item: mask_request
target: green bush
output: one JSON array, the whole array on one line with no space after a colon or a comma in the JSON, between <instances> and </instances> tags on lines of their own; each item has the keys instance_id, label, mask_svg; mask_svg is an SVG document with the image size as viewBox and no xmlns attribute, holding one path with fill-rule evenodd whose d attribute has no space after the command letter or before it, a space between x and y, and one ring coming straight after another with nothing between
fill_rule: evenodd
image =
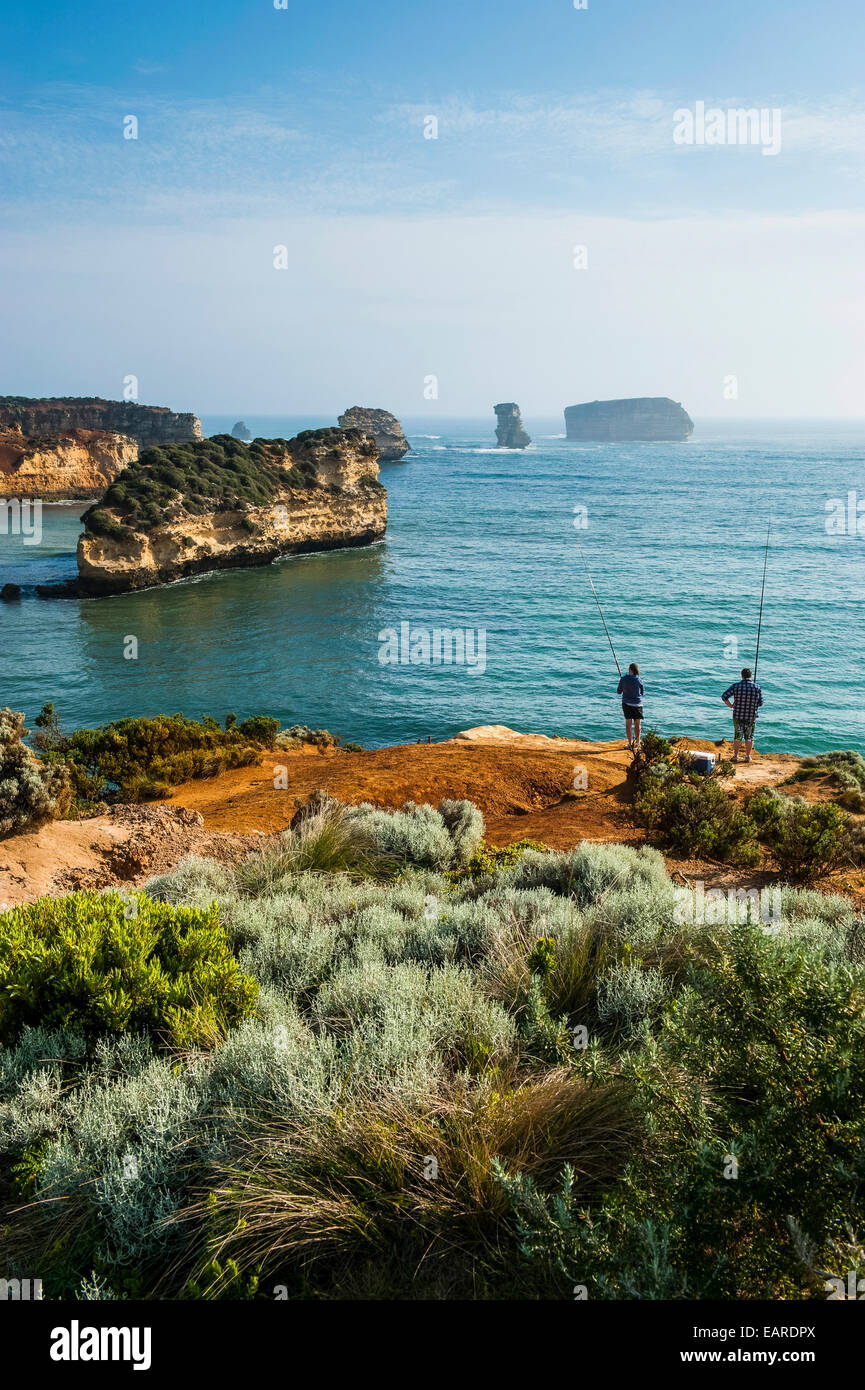
<instances>
[{"instance_id":1,"label":"green bush","mask_svg":"<svg viewBox=\"0 0 865 1390\"><path fill-rule=\"evenodd\" d=\"M748 808L749 814L757 826L760 837L771 850L784 873L797 881L805 881L823 876L840 863L848 820L836 805L829 803L809 804L797 798L789 798L773 790L752 796Z\"/></svg>"},{"instance_id":2,"label":"green bush","mask_svg":"<svg viewBox=\"0 0 865 1390\"><path fill-rule=\"evenodd\" d=\"M634 801L634 811L638 822L644 825L658 844L685 857L712 857L744 865L758 862L759 852L755 837L755 824L715 780L681 772L677 769L665 769L666 775L658 776L650 774L641 782Z\"/></svg>"},{"instance_id":3,"label":"green bush","mask_svg":"<svg viewBox=\"0 0 865 1390\"><path fill-rule=\"evenodd\" d=\"M69 735L62 734L53 705L46 705L38 718L34 743L46 764L66 768L75 797L71 814L85 814L100 802L135 802L168 796L171 787L187 780L218 775L226 769L254 764L260 749L273 747L279 728L278 719L257 715L237 725L235 721L223 729L215 719L207 715L199 722L179 714L149 718L128 718L94 729L81 729Z\"/></svg>"},{"instance_id":4,"label":"green bush","mask_svg":"<svg viewBox=\"0 0 865 1390\"><path fill-rule=\"evenodd\" d=\"M309 430L292 440L255 438L250 445L226 435L148 448L111 483L102 498L83 514L85 532L117 540L180 517L269 506L288 487L309 490L318 486L316 463L310 455L329 443L343 445L349 440L363 452L375 449L358 431L336 431L332 441L325 430ZM249 532L256 528L252 517L246 516L240 525Z\"/></svg>"},{"instance_id":5,"label":"green bush","mask_svg":"<svg viewBox=\"0 0 865 1390\"><path fill-rule=\"evenodd\" d=\"M24 715L5 708L0 710L0 838L20 833L37 827L64 813L70 803L69 780L63 769L40 762L22 739L30 732L24 728Z\"/></svg>"},{"instance_id":6,"label":"green bush","mask_svg":"<svg viewBox=\"0 0 865 1390\"><path fill-rule=\"evenodd\" d=\"M451 882L457 883L467 878L478 879L495 872L512 868L527 851L547 853L547 845L528 839L524 839L497 849L484 841L475 849L467 863L461 868L447 872Z\"/></svg>"},{"instance_id":7,"label":"green bush","mask_svg":"<svg viewBox=\"0 0 865 1390\"><path fill-rule=\"evenodd\" d=\"M566 1296L575 1283L587 1285L590 1296L608 1298L687 1299L798 1298L823 1295L797 1249L803 1238L825 1263L852 1228L862 1228L861 1190L865 1172L865 977L860 970L833 967L804 951L781 948L756 927L740 927L693 955L689 986L669 1000L654 1043L629 1055L627 1067L654 1140L647 1158L637 1155L622 1179L590 1210L565 1170L558 1191L543 1193L533 1181L499 1163L497 1173L509 1202L522 1255L549 1292Z\"/></svg>"},{"instance_id":8,"label":"green bush","mask_svg":"<svg viewBox=\"0 0 865 1390\"><path fill-rule=\"evenodd\" d=\"M277 734L279 733L280 721L270 716L256 715L240 723L238 727L241 735L253 744L270 750L274 747Z\"/></svg>"},{"instance_id":9,"label":"green bush","mask_svg":"<svg viewBox=\"0 0 865 1390\"><path fill-rule=\"evenodd\" d=\"M174 1046L210 1046L231 1026L253 1011L258 985L241 973L219 921L218 905L202 911L153 902L141 893L128 898L116 893L85 892L58 899L43 898L0 915L0 1044L9 1045L27 1024L73 1029L91 1036L121 1031L145 1032Z\"/></svg>"}]
</instances>

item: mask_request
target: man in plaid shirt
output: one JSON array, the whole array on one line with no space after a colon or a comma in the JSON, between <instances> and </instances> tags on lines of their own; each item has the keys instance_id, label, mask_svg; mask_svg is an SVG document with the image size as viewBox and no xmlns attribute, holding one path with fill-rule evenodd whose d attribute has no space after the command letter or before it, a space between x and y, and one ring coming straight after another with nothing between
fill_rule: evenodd
<instances>
[{"instance_id":1,"label":"man in plaid shirt","mask_svg":"<svg viewBox=\"0 0 865 1390\"><path fill-rule=\"evenodd\" d=\"M733 710L734 733L733 754L733 762L739 762L739 742L744 742L746 756L745 761L750 763L752 759L753 740L758 708L763 704L762 690L752 679L752 672L750 668L744 668L741 673L742 679L729 687L722 696L723 702Z\"/></svg>"}]
</instances>

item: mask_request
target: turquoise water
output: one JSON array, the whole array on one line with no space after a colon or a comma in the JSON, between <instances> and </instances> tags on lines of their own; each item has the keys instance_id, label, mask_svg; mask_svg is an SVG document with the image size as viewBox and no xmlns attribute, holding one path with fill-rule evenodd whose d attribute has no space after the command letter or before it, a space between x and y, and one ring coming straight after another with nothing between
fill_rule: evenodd
<instances>
[{"instance_id":1,"label":"turquoise water","mask_svg":"<svg viewBox=\"0 0 865 1390\"><path fill-rule=\"evenodd\" d=\"M622 736L616 671L574 542L582 540L621 662L638 661L645 680L647 721L662 730L718 738L730 727L719 694L753 660L766 521L774 517L758 677L766 695L758 748L807 752L847 746L865 752L865 706L860 662L865 640L865 538L826 533L826 502L854 491L865 501L865 425L859 422L699 422L688 444L573 445L560 438L561 420L525 420L535 442L524 454L496 450L492 422L435 419L404 421L414 449L407 461L381 468L390 495L387 539L373 548L291 558L262 569L223 572L132 595L100 600L38 600L31 586L72 576L81 505L44 507L42 545L24 547L20 537L0 535L0 580L26 586L21 604L0 605L0 704L23 710L31 722L43 703L53 699L67 728L156 712L272 714L374 745L443 737L482 722L593 739ZM487 667L380 664L380 632L407 622L412 628L485 630ZM253 433L286 437L330 419L246 416ZM235 416L203 419L206 434L231 428ZM124 660L124 638L138 637L139 659ZM587 528L574 530L575 506L588 508Z\"/></svg>"}]
</instances>

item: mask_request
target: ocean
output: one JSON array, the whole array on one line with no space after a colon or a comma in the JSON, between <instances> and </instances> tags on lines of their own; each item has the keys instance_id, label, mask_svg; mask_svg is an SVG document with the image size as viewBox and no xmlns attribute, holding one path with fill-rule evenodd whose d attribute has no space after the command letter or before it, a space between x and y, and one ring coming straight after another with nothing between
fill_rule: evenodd
<instances>
[{"instance_id":1,"label":"ocean","mask_svg":"<svg viewBox=\"0 0 865 1390\"><path fill-rule=\"evenodd\" d=\"M41 545L25 545L21 536L0 534L0 580L25 586L21 603L0 604L0 704L24 711L30 724L45 701L53 701L64 727L90 726L125 716L181 711L189 716L266 713L340 734L369 746L441 739L482 723L579 738L609 739L623 736L616 668L581 560L581 546L599 594L620 663L638 662L645 685L646 728L718 739L732 728L720 695L754 657L767 522L772 524L758 675L765 699L756 742L758 750L807 753L842 747L865 751L865 692L859 665L865 645L865 422L698 421L690 442L673 444L571 444L564 439L562 419L524 421L534 442L524 453L498 450L490 420L403 419L413 449L406 460L380 469L390 497L387 537L375 547L288 558L265 568L221 572L126 596L95 600L39 600L32 586L73 576L81 504L44 506ZM321 417L245 417L252 434L288 437L302 429L334 423ZM202 418L206 435L230 430L236 415ZM461 632L464 662L434 660L461 645L441 632ZM130 635L138 638L138 659L126 659ZM861 537L854 525L862 498Z\"/></svg>"}]
</instances>

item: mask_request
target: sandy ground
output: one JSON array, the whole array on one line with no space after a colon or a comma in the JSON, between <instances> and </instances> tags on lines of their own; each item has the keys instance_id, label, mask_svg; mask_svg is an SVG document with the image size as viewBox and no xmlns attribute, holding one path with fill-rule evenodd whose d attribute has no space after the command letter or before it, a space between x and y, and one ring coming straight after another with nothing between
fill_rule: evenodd
<instances>
[{"instance_id":1,"label":"sandy ground","mask_svg":"<svg viewBox=\"0 0 865 1390\"><path fill-rule=\"evenodd\" d=\"M141 883L192 853L232 859L289 825L297 806L322 787L343 801L397 807L409 800L436 804L444 797L473 800L484 813L488 840L497 846L528 837L562 849L584 840L641 843L645 835L630 819L629 753L623 739L604 743L515 732L501 725L470 729L442 743L417 743L356 753L311 748L266 754L259 764L179 786L168 803L138 807L114 807L110 815L75 822L56 822L34 833L0 841L0 907L78 888ZM753 764L739 766L730 787L750 792L755 786L783 782L801 762L795 755L756 756ZM707 883L725 883L736 872L716 866L670 861L670 869L687 878L703 877ZM730 756L730 743L688 739L686 746ZM804 782L795 791L817 797L820 788Z\"/></svg>"}]
</instances>

